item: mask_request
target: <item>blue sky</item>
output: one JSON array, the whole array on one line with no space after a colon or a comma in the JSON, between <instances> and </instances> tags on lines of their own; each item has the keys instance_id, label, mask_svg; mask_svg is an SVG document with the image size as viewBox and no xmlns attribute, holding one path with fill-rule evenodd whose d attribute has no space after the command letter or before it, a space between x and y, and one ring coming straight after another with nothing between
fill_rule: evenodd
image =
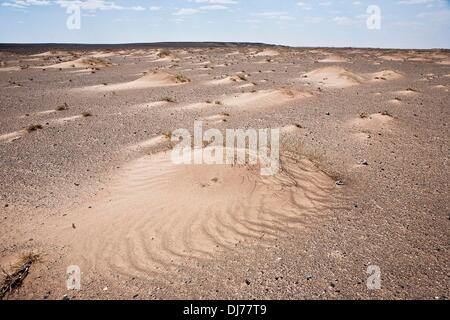
<instances>
[{"instance_id":1,"label":"blue sky","mask_svg":"<svg viewBox=\"0 0 450 320\"><path fill-rule=\"evenodd\" d=\"M450 0L316 0L179 0L0 0L0 42L36 43L40 42L75 43L117 43L175 41L234 41L261 42L297 46L337 46L405 48L450 48ZM66 27L68 17L67 6L77 4L81 13L81 28L73 30ZM377 5L381 12L381 29L369 29L366 24L369 15L366 10L372 5Z\"/></svg>"}]
</instances>

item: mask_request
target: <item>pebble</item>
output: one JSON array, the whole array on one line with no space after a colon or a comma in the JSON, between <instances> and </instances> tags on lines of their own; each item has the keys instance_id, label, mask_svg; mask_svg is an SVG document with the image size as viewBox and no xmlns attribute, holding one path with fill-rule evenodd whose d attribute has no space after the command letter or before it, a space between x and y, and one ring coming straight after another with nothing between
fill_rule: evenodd
<instances>
[{"instance_id":1,"label":"pebble","mask_svg":"<svg viewBox=\"0 0 450 320\"><path fill-rule=\"evenodd\" d=\"M362 165L368 166L369 164L367 160L363 160L359 163Z\"/></svg>"}]
</instances>

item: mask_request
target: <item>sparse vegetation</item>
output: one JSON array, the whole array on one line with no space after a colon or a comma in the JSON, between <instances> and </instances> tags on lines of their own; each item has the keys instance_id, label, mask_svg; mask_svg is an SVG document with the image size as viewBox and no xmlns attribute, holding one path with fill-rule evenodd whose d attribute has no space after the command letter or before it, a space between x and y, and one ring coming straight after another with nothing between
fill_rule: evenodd
<instances>
[{"instance_id":1,"label":"sparse vegetation","mask_svg":"<svg viewBox=\"0 0 450 320\"><path fill-rule=\"evenodd\" d=\"M359 114L359 117L362 119L368 118L368 117L367 113L363 112Z\"/></svg>"},{"instance_id":2,"label":"sparse vegetation","mask_svg":"<svg viewBox=\"0 0 450 320\"><path fill-rule=\"evenodd\" d=\"M172 134L173 136L172 132L168 131L169 132L165 132L163 135L166 139L171 140L172 138Z\"/></svg>"},{"instance_id":3,"label":"sparse vegetation","mask_svg":"<svg viewBox=\"0 0 450 320\"><path fill-rule=\"evenodd\" d=\"M88 112L83 112L81 115L84 117L91 117L92 115L92 113Z\"/></svg>"},{"instance_id":4,"label":"sparse vegetation","mask_svg":"<svg viewBox=\"0 0 450 320\"><path fill-rule=\"evenodd\" d=\"M42 129L43 129L43 126L38 124L39 125L32 125L28 126L25 130L29 133Z\"/></svg>"},{"instance_id":5,"label":"sparse vegetation","mask_svg":"<svg viewBox=\"0 0 450 320\"><path fill-rule=\"evenodd\" d=\"M27 276L31 267L35 262L39 261L39 255L32 253L24 255L21 259L20 263L14 268L16 270L10 274L5 271L6 270L1 270L4 276L3 282L0 288L0 300L4 298L5 296L21 286L24 280Z\"/></svg>"},{"instance_id":6,"label":"sparse vegetation","mask_svg":"<svg viewBox=\"0 0 450 320\"><path fill-rule=\"evenodd\" d=\"M177 74L175 77L177 83L186 83L192 81L189 78L181 74Z\"/></svg>"},{"instance_id":7,"label":"sparse vegetation","mask_svg":"<svg viewBox=\"0 0 450 320\"><path fill-rule=\"evenodd\" d=\"M167 49L161 49L158 53L157 55L159 58L163 58L168 57L172 55L171 51Z\"/></svg>"},{"instance_id":8,"label":"sparse vegetation","mask_svg":"<svg viewBox=\"0 0 450 320\"><path fill-rule=\"evenodd\" d=\"M59 106L54 110L59 111L64 111L69 109L69 107L67 103L66 102L62 105Z\"/></svg>"},{"instance_id":9,"label":"sparse vegetation","mask_svg":"<svg viewBox=\"0 0 450 320\"><path fill-rule=\"evenodd\" d=\"M176 101L175 99L167 96L162 98L161 97L161 101L164 101L170 103L175 103Z\"/></svg>"}]
</instances>

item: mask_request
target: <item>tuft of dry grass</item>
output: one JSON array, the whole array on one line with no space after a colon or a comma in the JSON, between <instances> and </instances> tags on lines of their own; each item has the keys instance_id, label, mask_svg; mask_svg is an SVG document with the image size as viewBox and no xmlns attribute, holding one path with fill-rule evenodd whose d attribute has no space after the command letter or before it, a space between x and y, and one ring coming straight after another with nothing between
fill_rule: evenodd
<instances>
[{"instance_id":1,"label":"tuft of dry grass","mask_svg":"<svg viewBox=\"0 0 450 320\"><path fill-rule=\"evenodd\" d=\"M67 103L66 102L62 105L59 106L54 110L59 111L64 111L69 109L69 107Z\"/></svg>"},{"instance_id":2,"label":"tuft of dry grass","mask_svg":"<svg viewBox=\"0 0 450 320\"><path fill-rule=\"evenodd\" d=\"M27 276L31 267L34 263L39 261L40 255L33 253L29 253L22 256L21 261L14 267L15 271L10 274L3 270L1 270L4 275L4 279L2 284L0 286L0 300L2 300L5 296L21 286L24 280Z\"/></svg>"},{"instance_id":3,"label":"tuft of dry grass","mask_svg":"<svg viewBox=\"0 0 450 320\"><path fill-rule=\"evenodd\" d=\"M175 99L167 96L162 98L161 97L161 101L164 101L170 103L175 103L176 101Z\"/></svg>"},{"instance_id":4,"label":"tuft of dry grass","mask_svg":"<svg viewBox=\"0 0 450 320\"><path fill-rule=\"evenodd\" d=\"M369 117L368 116L367 113L363 112L359 114L359 116L361 119L365 119Z\"/></svg>"},{"instance_id":5,"label":"tuft of dry grass","mask_svg":"<svg viewBox=\"0 0 450 320\"><path fill-rule=\"evenodd\" d=\"M159 58L163 58L168 57L172 55L171 51L167 49L161 49L158 53L157 55Z\"/></svg>"},{"instance_id":6,"label":"tuft of dry grass","mask_svg":"<svg viewBox=\"0 0 450 320\"><path fill-rule=\"evenodd\" d=\"M37 125L32 125L28 126L25 130L26 130L26 132L30 133L38 130L43 129L43 126L39 124Z\"/></svg>"},{"instance_id":7,"label":"tuft of dry grass","mask_svg":"<svg viewBox=\"0 0 450 320\"><path fill-rule=\"evenodd\" d=\"M172 134L173 136L172 132L168 131L169 132L165 132L163 135L166 139L171 140L172 138Z\"/></svg>"},{"instance_id":8,"label":"tuft of dry grass","mask_svg":"<svg viewBox=\"0 0 450 320\"><path fill-rule=\"evenodd\" d=\"M177 83L187 83L191 81L189 78L181 74L177 74L175 77Z\"/></svg>"}]
</instances>

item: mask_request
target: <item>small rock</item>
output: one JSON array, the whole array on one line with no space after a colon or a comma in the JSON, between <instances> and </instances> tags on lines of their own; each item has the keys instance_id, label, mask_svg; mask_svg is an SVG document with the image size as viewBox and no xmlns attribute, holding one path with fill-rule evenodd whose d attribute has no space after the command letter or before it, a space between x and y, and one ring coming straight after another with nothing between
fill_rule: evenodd
<instances>
[{"instance_id":1,"label":"small rock","mask_svg":"<svg viewBox=\"0 0 450 320\"><path fill-rule=\"evenodd\" d=\"M368 166L369 164L367 160L362 160L360 163L361 165Z\"/></svg>"},{"instance_id":2,"label":"small rock","mask_svg":"<svg viewBox=\"0 0 450 320\"><path fill-rule=\"evenodd\" d=\"M76 229L76 225L73 223L72 224L72 228L75 229Z\"/></svg>"},{"instance_id":3,"label":"small rock","mask_svg":"<svg viewBox=\"0 0 450 320\"><path fill-rule=\"evenodd\" d=\"M336 181L336 185L338 186L342 186L346 184L341 180L337 180L339 181Z\"/></svg>"},{"instance_id":4,"label":"small rock","mask_svg":"<svg viewBox=\"0 0 450 320\"><path fill-rule=\"evenodd\" d=\"M245 281L246 285L250 285L251 284L250 280L246 279Z\"/></svg>"}]
</instances>

